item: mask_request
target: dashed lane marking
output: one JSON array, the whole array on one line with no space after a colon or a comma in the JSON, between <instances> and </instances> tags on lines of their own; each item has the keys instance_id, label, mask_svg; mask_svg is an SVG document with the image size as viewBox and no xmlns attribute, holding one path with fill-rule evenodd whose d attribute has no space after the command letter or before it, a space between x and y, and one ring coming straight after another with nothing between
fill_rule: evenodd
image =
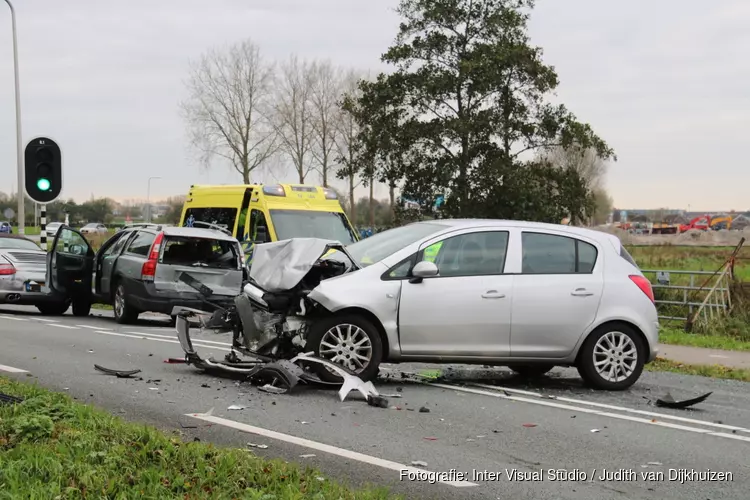
<instances>
[{"instance_id":1,"label":"dashed lane marking","mask_svg":"<svg viewBox=\"0 0 750 500\"><path fill-rule=\"evenodd\" d=\"M647 416L659 419L677 421L691 424L717 428L729 431L750 433L750 428L746 428L689 418L654 412L607 404L588 401L579 399L555 396L551 398L537 392L523 390L499 386L495 386L477 383L470 383L466 385L480 388L532 396L540 398L569 403L580 404L610 410L636 414Z\"/></svg>"},{"instance_id":2,"label":"dashed lane marking","mask_svg":"<svg viewBox=\"0 0 750 500\"><path fill-rule=\"evenodd\" d=\"M79 329L78 327L72 326L54 323L49 323L48 326L60 328L69 329Z\"/></svg>"},{"instance_id":3,"label":"dashed lane marking","mask_svg":"<svg viewBox=\"0 0 750 500\"><path fill-rule=\"evenodd\" d=\"M97 331L96 333L107 335L138 339L142 339L170 343L179 344L179 341L175 339L163 338L158 338L144 335L144 334L135 335L104 331ZM193 339L192 343L195 346L207 349L226 351L231 353L231 349L215 346L203 344Z\"/></svg>"},{"instance_id":4,"label":"dashed lane marking","mask_svg":"<svg viewBox=\"0 0 750 500\"><path fill-rule=\"evenodd\" d=\"M100 331L113 331L113 330L109 328L99 327L88 325L75 325L82 328L83 328Z\"/></svg>"},{"instance_id":5,"label":"dashed lane marking","mask_svg":"<svg viewBox=\"0 0 750 500\"><path fill-rule=\"evenodd\" d=\"M211 341L200 339L196 339L195 337L191 337L192 342L200 342L206 344L215 344L215 345L231 347L231 343ZM176 336L168 336L149 333L129 331L126 331L126 333L136 335L146 335L159 338L176 339Z\"/></svg>"},{"instance_id":6,"label":"dashed lane marking","mask_svg":"<svg viewBox=\"0 0 750 500\"><path fill-rule=\"evenodd\" d=\"M33 319L37 321L49 323L56 323L60 322L58 320L54 320L43 318L34 317Z\"/></svg>"},{"instance_id":7,"label":"dashed lane marking","mask_svg":"<svg viewBox=\"0 0 750 500\"><path fill-rule=\"evenodd\" d=\"M246 424L210 415L194 413L187 416L247 433L257 435L338 456L349 460L353 460L367 464L399 472L406 471L413 473L434 475L423 469L410 466L326 444ZM478 486L478 484L467 481L436 481L442 484L459 488Z\"/></svg>"},{"instance_id":8,"label":"dashed lane marking","mask_svg":"<svg viewBox=\"0 0 750 500\"><path fill-rule=\"evenodd\" d=\"M6 372L9 373L28 373L28 371L26 370L21 369L12 367L11 366L3 365L0 364L0 371Z\"/></svg>"},{"instance_id":9,"label":"dashed lane marking","mask_svg":"<svg viewBox=\"0 0 750 500\"><path fill-rule=\"evenodd\" d=\"M26 319L14 317L13 316L1 315L0 314L0 318L15 321L27 321Z\"/></svg>"},{"instance_id":10,"label":"dashed lane marking","mask_svg":"<svg viewBox=\"0 0 750 500\"><path fill-rule=\"evenodd\" d=\"M640 423L661 427L668 428L701 434L709 436L718 437L740 441L750 442L750 437L743 436L721 432L715 432L711 430L665 422L657 419L651 419L607 412L581 406L576 406L558 403L553 400L545 400L533 399L526 397L507 395L499 392L476 389L470 387L456 386L439 383L427 383L426 385L457 391L509 400L550 407L571 411L579 413L584 413Z\"/></svg>"}]
</instances>

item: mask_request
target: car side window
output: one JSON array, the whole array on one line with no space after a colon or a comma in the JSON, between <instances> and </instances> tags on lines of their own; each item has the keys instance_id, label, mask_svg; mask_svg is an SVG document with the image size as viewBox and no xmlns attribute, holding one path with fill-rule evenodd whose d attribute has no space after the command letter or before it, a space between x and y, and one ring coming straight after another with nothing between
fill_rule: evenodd
<instances>
[{"instance_id":1,"label":"car side window","mask_svg":"<svg viewBox=\"0 0 750 500\"><path fill-rule=\"evenodd\" d=\"M421 260L427 260L435 263L438 268L440 277L478 276L483 275L495 275L502 274L504 270L509 235L508 231L485 231L465 234L451 237L429 246L423 250ZM437 246L437 251L433 248Z\"/></svg>"},{"instance_id":2,"label":"car side window","mask_svg":"<svg viewBox=\"0 0 750 500\"><path fill-rule=\"evenodd\" d=\"M251 214L250 220L249 239L252 241L256 241L258 227L265 227L267 238L268 236L268 225L266 221L265 214L260 210L256 209L252 209Z\"/></svg>"},{"instance_id":3,"label":"car side window","mask_svg":"<svg viewBox=\"0 0 750 500\"><path fill-rule=\"evenodd\" d=\"M590 244L571 237L540 233L522 232L522 274L559 274L592 273L598 254L596 247Z\"/></svg>"},{"instance_id":4,"label":"car side window","mask_svg":"<svg viewBox=\"0 0 750 500\"><path fill-rule=\"evenodd\" d=\"M387 277L390 279L403 279L409 277L409 274L412 268L415 263L415 256L417 255L412 255L395 266L389 271Z\"/></svg>"},{"instance_id":5,"label":"car side window","mask_svg":"<svg viewBox=\"0 0 750 500\"><path fill-rule=\"evenodd\" d=\"M104 252L104 256L114 255L118 255L132 234L124 233L119 239Z\"/></svg>"},{"instance_id":6,"label":"car side window","mask_svg":"<svg viewBox=\"0 0 750 500\"><path fill-rule=\"evenodd\" d=\"M141 230L133 239L127 249L127 253L144 256L148 256L148 253L155 238L155 234L142 231Z\"/></svg>"}]
</instances>

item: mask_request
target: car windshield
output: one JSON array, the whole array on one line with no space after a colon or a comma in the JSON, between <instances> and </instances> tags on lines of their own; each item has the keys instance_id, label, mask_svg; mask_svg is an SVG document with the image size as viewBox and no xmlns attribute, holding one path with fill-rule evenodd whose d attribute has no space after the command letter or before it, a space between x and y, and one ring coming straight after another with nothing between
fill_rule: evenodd
<instances>
[{"instance_id":1,"label":"car windshield","mask_svg":"<svg viewBox=\"0 0 750 500\"><path fill-rule=\"evenodd\" d=\"M40 247L33 241L20 238L0 238L0 249L9 249L32 250L40 250Z\"/></svg>"},{"instance_id":2,"label":"car windshield","mask_svg":"<svg viewBox=\"0 0 750 500\"><path fill-rule=\"evenodd\" d=\"M404 248L445 228L443 225L427 223L418 223L395 228L379 233L346 247L347 251L361 267L366 267L384 259ZM340 251L330 256L339 261Z\"/></svg>"},{"instance_id":3,"label":"car windshield","mask_svg":"<svg viewBox=\"0 0 750 500\"><path fill-rule=\"evenodd\" d=\"M270 210L271 221L275 229L278 241L293 238L315 238L338 241L345 245L349 245L357 240L352 228L349 225L343 213L316 211L292 210Z\"/></svg>"}]
</instances>

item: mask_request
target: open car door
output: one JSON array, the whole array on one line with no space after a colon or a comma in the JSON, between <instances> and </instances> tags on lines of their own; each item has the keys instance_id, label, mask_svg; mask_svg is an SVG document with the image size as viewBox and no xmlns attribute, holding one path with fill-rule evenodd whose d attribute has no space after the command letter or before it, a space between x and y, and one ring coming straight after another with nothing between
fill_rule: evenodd
<instances>
[{"instance_id":1,"label":"open car door","mask_svg":"<svg viewBox=\"0 0 750 500\"><path fill-rule=\"evenodd\" d=\"M93 264L95 253L81 233L67 226L61 226L53 240L53 244L47 260L47 282L53 293L63 295L74 302L85 304L91 304Z\"/></svg>"}]
</instances>

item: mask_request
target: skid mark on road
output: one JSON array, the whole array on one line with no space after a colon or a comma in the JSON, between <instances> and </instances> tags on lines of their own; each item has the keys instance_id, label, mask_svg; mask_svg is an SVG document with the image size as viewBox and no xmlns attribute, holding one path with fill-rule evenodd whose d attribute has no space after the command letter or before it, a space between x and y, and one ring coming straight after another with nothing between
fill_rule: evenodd
<instances>
[{"instance_id":1,"label":"skid mark on road","mask_svg":"<svg viewBox=\"0 0 750 500\"><path fill-rule=\"evenodd\" d=\"M9 373L28 373L28 371L23 369L15 368L10 366L2 365L0 363L0 371L6 372Z\"/></svg>"},{"instance_id":2,"label":"skid mark on road","mask_svg":"<svg viewBox=\"0 0 750 500\"><path fill-rule=\"evenodd\" d=\"M465 385L496 391L502 391L519 394L568 403L579 404L605 409L648 416L659 419L676 421L698 425L719 428L723 430L750 433L750 429L741 427L689 418L660 413L601 403L566 397L549 397L537 392L521 390L513 388L476 383L469 383Z\"/></svg>"},{"instance_id":3,"label":"skid mark on road","mask_svg":"<svg viewBox=\"0 0 750 500\"><path fill-rule=\"evenodd\" d=\"M406 465L322 443L238 422L206 414L186 414L187 416L244 432L257 435L338 456L347 459L399 472L405 471L417 474L435 474L423 469ZM436 481L442 484L460 488L478 486L478 484L467 481Z\"/></svg>"},{"instance_id":4,"label":"skid mark on road","mask_svg":"<svg viewBox=\"0 0 750 500\"><path fill-rule=\"evenodd\" d=\"M581 406L576 406L554 402L554 400L548 399L543 400L527 397L508 395L498 392L439 383L426 383L426 385L445 389L508 400L555 408L579 413L583 413L623 420L654 426L701 434L708 436L719 437L739 441L750 442L750 437L721 432L715 432L711 430L661 421L655 418L651 419L616 413L607 412Z\"/></svg>"}]
</instances>

